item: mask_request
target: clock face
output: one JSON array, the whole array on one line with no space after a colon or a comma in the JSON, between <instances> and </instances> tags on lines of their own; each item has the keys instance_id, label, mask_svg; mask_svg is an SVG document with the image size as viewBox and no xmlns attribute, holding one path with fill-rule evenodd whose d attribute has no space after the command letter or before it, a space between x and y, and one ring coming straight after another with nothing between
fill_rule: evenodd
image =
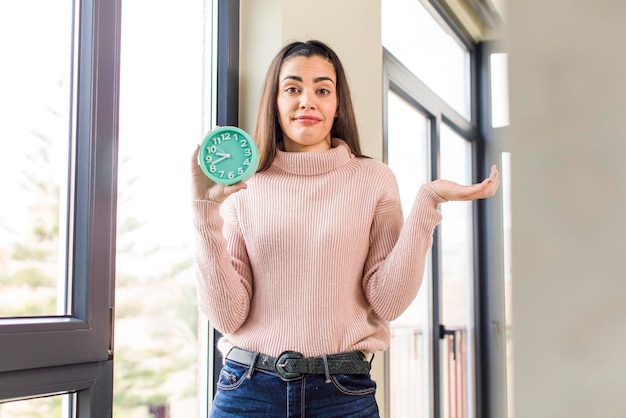
<instances>
[{"instance_id":1,"label":"clock face","mask_svg":"<svg viewBox=\"0 0 626 418\"><path fill-rule=\"evenodd\" d=\"M238 128L230 126L224 126L211 131L202 142L198 158L201 167L206 176L217 183L228 185L247 180L255 173L259 163L259 151L257 146L250 136L244 131Z\"/></svg>"}]
</instances>

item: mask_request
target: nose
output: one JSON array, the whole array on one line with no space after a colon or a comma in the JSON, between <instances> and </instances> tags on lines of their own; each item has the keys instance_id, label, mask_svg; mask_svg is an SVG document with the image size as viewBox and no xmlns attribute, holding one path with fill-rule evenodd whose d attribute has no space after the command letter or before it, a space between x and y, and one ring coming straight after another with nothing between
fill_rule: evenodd
<instances>
[{"instance_id":1,"label":"nose","mask_svg":"<svg viewBox=\"0 0 626 418\"><path fill-rule=\"evenodd\" d=\"M313 93L307 90L303 90L300 96L300 108L303 109L314 109L315 105Z\"/></svg>"}]
</instances>

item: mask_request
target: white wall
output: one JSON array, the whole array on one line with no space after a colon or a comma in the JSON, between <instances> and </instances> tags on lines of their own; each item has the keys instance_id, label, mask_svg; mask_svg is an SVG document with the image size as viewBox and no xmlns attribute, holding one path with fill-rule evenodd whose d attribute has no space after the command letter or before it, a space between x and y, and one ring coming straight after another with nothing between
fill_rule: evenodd
<instances>
[{"instance_id":1,"label":"white wall","mask_svg":"<svg viewBox=\"0 0 626 418\"><path fill-rule=\"evenodd\" d=\"M608 0L582 1L509 0L507 4L510 77L512 176L515 387L516 418L567 417L626 417L626 157L626 24L626 2Z\"/></svg>"}]
</instances>

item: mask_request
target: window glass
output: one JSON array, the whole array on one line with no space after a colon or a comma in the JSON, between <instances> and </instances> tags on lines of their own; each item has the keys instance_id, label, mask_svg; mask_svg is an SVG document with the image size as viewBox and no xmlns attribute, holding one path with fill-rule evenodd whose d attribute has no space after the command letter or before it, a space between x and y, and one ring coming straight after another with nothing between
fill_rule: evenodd
<instances>
[{"instance_id":1,"label":"window glass","mask_svg":"<svg viewBox=\"0 0 626 418\"><path fill-rule=\"evenodd\" d=\"M118 185L114 400L114 417L119 418L141 418L156 417L183 418L199 416L198 386L199 372L198 310L196 299L190 189L190 158L195 147L202 139L203 116L210 98L203 97L205 78L210 78L211 69L205 67L204 60L210 51L210 1L183 1L125 0L122 4L119 167Z\"/></svg>"},{"instance_id":2,"label":"window glass","mask_svg":"<svg viewBox=\"0 0 626 418\"><path fill-rule=\"evenodd\" d=\"M450 29L443 26L433 17L419 0L382 0L382 42L385 48L406 66L418 78L458 112L469 121L471 117L470 56L466 48L455 38Z\"/></svg>"},{"instance_id":3,"label":"window glass","mask_svg":"<svg viewBox=\"0 0 626 418\"><path fill-rule=\"evenodd\" d=\"M444 418L457 416L472 417L474 409L473 405L474 347L473 337L474 333L474 298L473 231L472 202L453 202L440 206L443 217L441 225L441 246L442 250L441 267L441 322L447 331L441 345L441 353L442 409ZM472 184L471 167L472 156L470 143L446 125L442 123L440 144L441 166L440 177L462 184Z\"/></svg>"},{"instance_id":4,"label":"window glass","mask_svg":"<svg viewBox=\"0 0 626 418\"><path fill-rule=\"evenodd\" d=\"M491 127L496 128L509 125L508 75L508 53L491 53L489 63L490 67L491 101Z\"/></svg>"},{"instance_id":5,"label":"window glass","mask_svg":"<svg viewBox=\"0 0 626 418\"><path fill-rule=\"evenodd\" d=\"M389 354L390 411L392 416L402 417L407 416L418 418L430 416L430 366L428 298L430 281L430 269L426 271L424 281L416 299L400 317L391 323L391 339ZM388 164L398 180L402 206L405 217L409 214L420 185L428 180L430 123L428 118L395 93L391 92L388 95Z\"/></svg>"},{"instance_id":6,"label":"window glass","mask_svg":"<svg viewBox=\"0 0 626 418\"><path fill-rule=\"evenodd\" d=\"M504 302L506 331L505 335L506 341L506 346L507 404L508 418L514 418L513 397L514 388L513 385L513 329L512 284L513 278L512 272L511 255L512 226L511 219L511 154L507 152L502 152L502 159L501 175L502 181L501 185L503 201L503 222L504 244L504 286L505 298Z\"/></svg>"},{"instance_id":7,"label":"window glass","mask_svg":"<svg viewBox=\"0 0 626 418\"><path fill-rule=\"evenodd\" d=\"M66 395L61 395L44 397L10 402L0 403L0 418L68 418L72 416L73 404L74 397L68 394Z\"/></svg>"},{"instance_id":8,"label":"window glass","mask_svg":"<svg viewBox=\"0 0 626 418\"><path fill-rule=\"evenodd\" d=\"M13 317L63 315L67 313L66 246L68 174L71 116L72 24L73 2L69 0L5 0L0 3L0 53L2 57L0 68L0 193L2 200L0 207L0 317Z\"/></svg>"}]
</instances>

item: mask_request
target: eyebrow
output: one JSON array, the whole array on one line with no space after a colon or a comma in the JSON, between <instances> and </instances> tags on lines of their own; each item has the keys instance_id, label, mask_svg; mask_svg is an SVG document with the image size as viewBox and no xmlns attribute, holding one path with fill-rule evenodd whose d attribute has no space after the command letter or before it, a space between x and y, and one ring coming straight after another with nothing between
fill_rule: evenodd
<instances>
[{"instance_id":1,"label":"eyebrow","mask_svg":"<svg viewBox=\"0 0 626 418\"><path fill-rule=\"evenodd\" d=\"M335 84L334 80L332 78L325 76L321 76L313 79L313 83L318 83L324 81L329 81ZM303 78L295 75L288 75L283 78L283 81L290 79L295 80L299 82L303 82Z\"/></svg>"}]
</instances>

